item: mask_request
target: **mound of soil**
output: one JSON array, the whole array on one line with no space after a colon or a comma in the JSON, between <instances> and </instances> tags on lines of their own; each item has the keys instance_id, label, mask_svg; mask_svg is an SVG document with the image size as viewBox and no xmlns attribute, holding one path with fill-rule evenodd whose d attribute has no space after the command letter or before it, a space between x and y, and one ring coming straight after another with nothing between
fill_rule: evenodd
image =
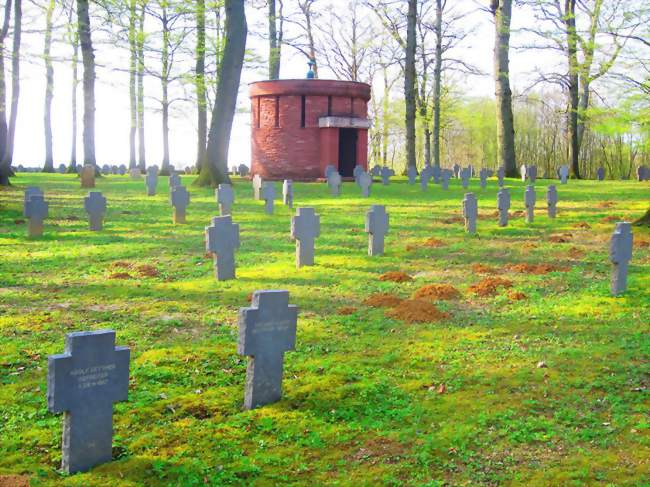
<instances>
[{"instance_id":1,"label":"mound of soil","mask_svg":"<svg viewBox=\"0 0 650 487\"><path fill-rule=\"evenodd\" d=\"M580 259L584 257L586 253L582 250L576 247L571 247L568 252L568 256L573 259Z\"/></svg>"},{"instance_id":2,"label":"mound of soil","mask_svg":"<svg viewBox=\"0 0 650 487\"><path fill-rule=\"evenodd\" d=\"M448 318L449 314L441 311L433 304L427 301L419 299L403 300L398 306L391 310L386 312L386 316L392 318L403 321L407 323L425 323L437 321Z\"/></svg>"},{"instance_id":3,"label":"mound of soil","mask_svg":"<svg viewBox=\"0 0 650 487\"><path fill-rule=\"evenodd\" d=\"M342 315L350 315L357 311L358 310L354 307L348 306L344 307L342 307L337 310L337 314Z\"/></svg>"},{"instance_id":4,"label":"mound of soil","mask_svg":"<svg viewBox=\"0 0 650 487\"><path fill-rule=\"evenodd\" d=\"M601 219L601 222L604 223L611 223L615 222L622 221L621 218L615 215L610 215Z\"/></svg>"},{"instance_id":5,"label":"mound of soil","mask_svg":"<svg viewBox=\"0 0 650 487\"><path fill-rule=\"evenodd\" d=\"M454 286L447 284L430 284L422 287L413 294L413 299L451 300L461 298L461 294Z\"/></svg>"},{"instance_id":6,"label":"mound of soil","mask_svg":"<svg viewBox=\"0 0 650 487\"><path fill-rule=\"evenodd\" d=\"M513 218L522 217L526 214L524 210L519 210L512 212L509 214L509 218Z\"/></svg>"},{"instance_id":7,"label":"mound of soil","mask_svg":"<svg viewBox=\"0 0 650 487\"><path fill-rule=\"evenodd\" d=\"M133 267L133 264L129 262L125 261L115 261L117 262L113 262L112 267L117 268L122 268L129 269Z\"/></svg>"},{"instance_id":8,"label":"mound of soil","mask_svg":"<svg viewBox=\"0 0 650 487\"><path fill-rule=\"evenodd\" d=\"M379 278L380 281L389 281L401 283L402 282L408 282L414 279L409 275L404 272L400 271L391 271L381 275Z\"/></svg>"},{"instance_id":9,"label":"mound of soil","mask_svg":"<svg viewBox=\"0 0 650 487\"><path fill-rule=\"evenodd\" d=\"M387 307L391 308L397 306L404 300L390 293L378 293L370 296L363 302L365 305L373 307Z\"/></svg>"},{"instance_id":10,"label":"mound of soil","mask_svg":"<svg viewBox=\"0 0 650 487\"><path fill-rule=\"evenodd\" d=\"M547 274L551 272L567 272L569 268L559 266L552 264L537 264L522 263L518 264L510 264L505 266L509 271L518 273L536 275L543 275Z\"/></svg>"},{"instance_id":11,"label":"mound of soil","mask_svg":"<svg viewBox=\"0 0 650 487\"><path fill-rule=\"evenodd\" d=\"M18 225L23 224L25 224L26 221L23 219L16 219L15 221L14 219L14 224Z\"/></svg>"},{"instance_id":12,"label":"mound of soil","mask_svg":"<svg viewBox=\"0 0 650 487\"><path fill-rule=\"evenodd\" d=\"M473 285L469 287L469 290L478 296L486 297L489 296L495 296L498 292L498 288L510 288L513 286L513 282L507 279L499 277L488 277Z\"/></svg>"},{"instance_id":13,"label":"mound of soil","mask_svg":"<svg viewBox=\"0 0 650 487\"><path fill-rule=\"evenodd\" d=\"M430 238L425 241L419 244L411 244L407 245L406 250L411 251L423 248L437 248L444 247L445 243L438 239L434 238Z\"/></svg>"},{"instance_id":14,"label":"mound of soil","mask_svg":"<svg viewBox=\"0 0 650 487\"><path fill-rule=\"evenodd\" d=\"M471 268L472 272L479 274L498 274L498 272L496 268L484 264L478 263L474 263L476 264L472 264Z\"/></svg>"},{"instance_id":15,"label":"mound of soil","mask_svg":"<svg viewBox=\"0 0 650 487\"><path fill-rule=\"evenodd\" d=\"M109 275L108 279L131 279L132 277L129 273L125 272L117 272Z\"/></svg>"},{"instance_id":16,"label":"mound of soil","mask_svg":"<svg viewBox=\"0 0 650 487\"><path fill-rule=\"evenodd\" d=\"M600 201L597 206L600 208L610 208L614 206L614 203L611 201Z\"/></svg>"},{"instance_id":17,"label":"mound of soil","mask_svg":"<svg viewBox=\"0 0 650 487\"><path fill-rule=\"evenodd\" d=\"M578 223L573 225L573 228L588 229L592 228L591 227L591 225L585 222L580 222Z\"/></svg>"},{"instance_id":18,"label":"mound of soil","mask_svg":"<svg viewBox=\"0 0 650 487\"><path fill-rule=\"evenodd\" d=\"M157 268L151 265L145 264L144 264L137 267L137 270L141 277L155 277L159 276L159 272Z\"/></svg>"},{"instance_id":19,"label":"mound of soil","mask_svg":"<svg viewBox=\"0 0 650 487\"><path fill-rule=\"evenodd\" d=\"M526 250L530 250L538 248L538 245L532 242L525 242L521 245L521 249Z\"/></svg>"},{"instance_id":20,"label":"mound of soil","mask_svg":"<svg viewBox=\"0 0 650 487\"><path fill-rule=\"evenodd\" d=\"M547 239L551 242L556 243L567 243L571 241L572 236L569 234L557 234L556 235L552 235Z\"/></svg>"},{"instance_id":21,"label":"mound of soil","mask_svg":"<svg viewBox=\"0 0 650 487\"><path fill-rule=\"evenodd\" d=\"M441 220L441 221L443 224L447 224L464 223L464 219L463 218L459 216L454 216L456 217L452 217Z\"/></svg>"},{"instance_id":22,"label":"mound of soil","mask_svg":"<svg viewBox=\"0 0 650 487\"><path fill-rule=\"evenodd\" d=\"M650 247L650 241L638 240L636 241L634 241L634 246L640 248L646 248Z\"/></svg>"},{"instance_id":23,"label":"mound of soil","mask_svg":"<svg viewBox=\"0 0 650 487\"><path fill-rule=\"evenodd\" d=\"M524 293L519 291L518 291L513 290L509 291L507 295L510 300L515 301L519 301L528 299L528 298Z\"/></svg>"}]
</instances>

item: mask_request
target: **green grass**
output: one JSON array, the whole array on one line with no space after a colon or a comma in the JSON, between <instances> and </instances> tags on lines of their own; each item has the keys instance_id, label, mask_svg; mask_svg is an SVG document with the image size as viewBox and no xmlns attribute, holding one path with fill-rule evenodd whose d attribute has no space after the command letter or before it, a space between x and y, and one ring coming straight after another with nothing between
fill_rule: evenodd
<instances>
[{"instance_id":1,"label":"green grass","mask_svg":"<svg viewBox=\"0 0 650 487\"><path fill-rule=\"evenodd\" d=\"M426 193L400 179L388 186L373 185L371 199L362 199L355 184L345 184L341 198L330 197L325 184L294 184L296 206L313 206L321 216L321 236L316 243L316 267L295 270L295 246L289 237L291 211L277 202L274 216L265 215L262 202L253 201L250 182L237 180L233 219L242 229L236 281L217 282L204 248L203 229L217 212L212 190L192 188L187 225L172 226L166 178L161 178L157 197L146 197L143 182L113 175L97 181L110 204L103 233L88 232L79 180L71 175L20 174L0 196L0 474L29 474L33 485L275 485L287 483L355 485L648 485L650 481L650 397L650 232L634 227L636 243L627 294L616 299L609 295L608 243L614 224L605 217L635 219L647 209L650 186L638 182L573 182L559 187L559 216L554 222L545 216L545 180L538 181L538 213L532 225L517 216L506 229L497 227L495 180L483 192L473 179L481 216L476 237L466 236L459 217L463 190L455 180L447 192L432 184ZM132 347L130 399L115 406L114 462L70 477L59 473L62 416L46 412L47 355L62 352L66 332L104 328L116 329L118 343ZM286 353L283 401L254 411L242 411L246 359L236 354L237 312L253 290L289 289L291 302L300 308L296 351ZM452 316L442 323L404 324L361 302L373 292L390 292L405 297L427 283L451 283L463 293L459 301L437 303ZM504 291L495 297L477 298L467 288L482 278L470 269L474 262L499 267L529 299L511 302ZM28 240L22 217L22 192L27 185L41 186L51 207L43 238ZM363 225L366 210L371 203L386 204L392 220L384 257L369 258ZM159 277L110 279L116 261L156 266ZM571 269L541 276L512 273L502 268L506 263L554 263ZM400 284L378 281L379 274L398 269L416 276L413 282ZM523 210L523 184L511 179L513 211ZM443 240L445 247L405 249L432 237ZM569 243L551 243L550 234L570 234ZM343 306L357 308L351 315L338 314ZM583 221L592 228L576 228Z\"/></svg>"}]
</instances>

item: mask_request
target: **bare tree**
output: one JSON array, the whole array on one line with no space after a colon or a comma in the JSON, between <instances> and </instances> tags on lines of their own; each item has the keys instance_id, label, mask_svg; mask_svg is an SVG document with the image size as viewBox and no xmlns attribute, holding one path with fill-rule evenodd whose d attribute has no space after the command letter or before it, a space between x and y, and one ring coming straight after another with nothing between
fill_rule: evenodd
<instances>
[{"instance_id":1,"label":"bare tree","mask_svg":"<svg viewBox=\"0 0 650 487\"><path fill-rule=\"evenodd\" d=\"M282 19L297 28L298 32L293 36L287 38L285 33L283 33L283 43L292 47L302 53L310 60L314 62L313 70L315 78L318 78L318 65L317 52L313 24L314 20L318 18L318 14L312 9L317 0L296 0L297 12L290 12Z\"/></svg>"},{"instance_id":2,"label":"bare tree","mask_svg":"<svg viewBox=\"0 0 650 487\"><path fill-rule=\"evenodd\" d=\"M5 153L7 142L7 127L6 92L4 44L8 33L11 19L11 14L12 0L6 0L4 8L4 18L0 35L0 156ZM7 187L10 183L9 179L12 174L11 165L2 157L0 157L0 185Z\"/></svg>"},{"instance_id":3,"label":"bare tree","mask_svg":"<svg viewBox=\"0 0 650 487\"><path fill-rule=\"evenodd\" d=\"M278 0L279 9L276 9L276 0L267 0L268 8L269 43L269 79L279 79L281 60L281 52L283 40L283 4L282 0Z\"/></svg>"},{"instance_id":4,"label":"bare tree","mask_svg":"<svg viewBox=\"0 0 650 487\"><path fill-rule=\"evenodd\" d=\"M43 55L46 68L46 80L44 110L44 130L45 152L45 160L43 170L45 172L53 172L52 124L51 119L51 111L53 95L54 81L54 73L51 52L53 21L53 16L55 5L55 0L49 0L46 7L46 26L44 40L44 50Z\"/></svg>"},{"instance_id":5,"label":"bare tree","mask_svg":"<svg viewBox=\"0 0 650 487\"><path fill-rule=\"evenodd\" d=\"M12 78L11 109L7 134L7 141L3 158L6 164L11 167L13 160L14 142L18 111L18 107L20 87L20 52L22 29L22 0L14 0L14 24L12 48Z\"/></svg>"},{"instance_id":6,"label":"bare tree","mask_svg":"<svg viewBox=\"0 0 650 487\"><path fill-rule=\"evenodd\" d=\"M416 65L415 61L416 45L417 0L408 0L407 29L405 56L405 68L404 85L405 107L406 145L407 167L416 168L416 133L415 129L416 113Z\"/></svg>"},{"instance_id":7,"label":"bare tree","mask_svg":"<svg viewBox=\"0 0 650 487\"><path fill-rule=\"evenodd\" d=\"M89 10L89 0L77 0L77 9L79 40L82 54L83 70L83 95L84 101L83 124L83 134L84 164L88 164L96 166L95 145L95 61L92 43Z\"/></svg>"}]
</instances>

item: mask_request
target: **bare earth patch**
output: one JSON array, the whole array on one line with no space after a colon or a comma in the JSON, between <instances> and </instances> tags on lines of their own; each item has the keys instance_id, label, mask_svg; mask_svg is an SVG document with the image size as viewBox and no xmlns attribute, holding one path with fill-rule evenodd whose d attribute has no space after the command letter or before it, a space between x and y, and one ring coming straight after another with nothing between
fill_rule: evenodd
<instances>
[{"instance_id":1,"label":"bare earth patch","mask_svg":"<svg viewBox=\"0 0 650 487\"><path fill-rule=\"evenodd\" d=\"M23 219L16 219L15 221L14 219L14 224L18 225L25 224L25 220Z\"/></svg>"},{"instance_id":2,"label":"bare earth patch","mask_svg":"<svg viewBox=\"0 0 650 487\"><path fill-rule=\"evenodd\" d=\"M469 287L469 290L478 296L487 297L496 295L499 288L510 288L514 285L512 281L501 277L488 277Z\"/></svg>"},{"instance_id":3,"label":"bare earth patch","mask_svg":"<svg viewBox=\"0 0 650 487\"><path fill-rule=\"evenodd\" d=\"M437 248L444 247L446 244L441 240L434 238L430 238L425 241L419 244L410 244L406 246L406 251L411 251L423 248Z\"/></svg>"},{"instance_id":4,"label":"bare earth patch","mask_svg":"<svg viewBox=\"0 0 650 487\"><path fill-rule=\"evenodd\" d=\"M571 241L572 236L569 234L554 234L556 235L552 235L547 239L551 242L556 243L567 243Z\"/></svg>"},{"instance_id":5,"label":"bare earth patch","mask_svg":"<svg viewBox=\"0 0 650 487\"><path fill-rule=\"evenodd\" d=\"M357 311L357 308L349 306L345 307L342 307L337 310L337 314L342 315L350 315Z\"/></svg>"},{"instance_id":6,"label":"bare earth patch","mask_svg":"<svg viewBox=\"0 0 650 487\"><path fill-rule=\"evenodd\" d=\"M379 437L366 443L353 454L350 457L351 460L361 463L368 463L372 465L379 464L393 464L398 463L404 455L406 448L403 444L385 437L379 438Z\"/></svg>"},{"instance_id":7,"label":"bare earth patch","mask_svg":"<svg viewBox=\"0 0 650 487\"><path fill-rule=\"evenodd\" d=\"M527 295L522 292L513 290L510 290L507 295L510 300L515 301L519 301L528 299Z\"/></svg>"},{"instance_id":8,"label":"bare earth patch","mask_svg":"<svg viewBox=\"0 0 650 487\"><path fill-rule=\"evenodd\" d=\"M553 272L568 272L570 268L558 266L553 264L537 264L521 263L519 264L510 264L506 265L506 269L512 272L535 275L544 275Z\"/></svg>"},{"instance_id":9,"label":"bare earth patch","mask_svg":"<svg viewBox=\"0 0 650 487\"><path fill-rule=\"evenodd\" d=\"M614 203L611 201L600 201L597 206L600 208L610 208L614 206Z\"/></svg>"},{"instance_id":10,"label":"bare earth patch","mask_svg":"<svg viewBox=\"0 0 650 487\"><path fill-rule=\"evenodd\" d=\"M110 274L108 278L111 279L131 279L132 277L129 273L125 272L117 272Z\"/></svg>"},{"instance_id":11,"label":"bare earth patch","mask_svg":"<svg viewBox=\"0 0 650 487\"><path fill-rule=\"evenodd\" d=\"M568 256L572 259L580 259L584 257L586 255L584 251L576 247L571 247L568 252Z\"/></svg>"},{"instance_id":12,"label":"bare earth patch","mask_svg":"<svg viewBox=\"0 0 650 487\"><path fill-rule=\"evenodd\" d=\"M138 273L143 277L155 277L159 276L159 272L157 268L151 265L145 264L138 266L137 269Z\"/></svg>"},{"instance_id":13,"label":"bare earth patch","mask_svg":"<svg viewBox=\"0 0 650 487\"><path fill-rule=\"evenodd\" d=\"M463 218L459 216L454 216L456 217L452 217L441 220L441 221L443 224L447 224L464 223L464 219Z\"/></svg>"},{"instance_id":14,"label":"bare earth patch","mask_svg":"<svg viewBox=\"0 0 650 487\"><path fill-rule=\"evenodd\" d=\"M391 271L381 275L379 278L380 281L389 281L401 283L402 282L408 282L414 279L409 275L404 272L400 271Z\"/></svg>"},{"instance_id":15,"label":"bare earth patch","mask_svg":"<svg viewBox=\"0 0 650 487\"><path fill-rule=\"evenodd\" d=\"M421 299L412 299L402 301L398 306L386 312L386 316L392 318L403 321L407 323L425 323L438 321L449 318L449 314L441 311L432 303Z\"/></svg>"},{"instance_id":16,"label":"bare earth patch","mask_svg":"<svg viewBox=\"0 0 650 487\"><path fill-rule=\"evenodd\" d=\"M378 293L370 296L363 302L365 305L373 307L392 307L396 306L404 300L397 296L387 293Z\"/></svg>"},{"instance_id":17,"label":"bare earth patch","mask_svg":"<svg viewBox=\"0 0 650 487\"><path fill-rule=\"evenodd\" d=\"M580 222L578 223L577 223L572 226L573 228L586 229L590 229L591 227L592 226L585 222Z\"/></svg>"},{"instance_id":18,"label":"bare earth patch","mask_svg":"<svg viewBox=\"0 0 650 487\"><path fill-rule=\"evenodd\" d=\"M472 264L471 268L472 272L479 274L498 274L498 272L496 268L484 264L478 263L474 263L476 264Z\"/></svg>"},{"instance_id":19,"label":"bare earth patch","mask_svg":"<svg viewBox=\"0 0 650 487\"><path fill-rule=\"evenodd\" d=\"M430 284L422 287L413 294L413 298L418 299L450 300L461 298L461 294L454 286L447 284Z\"/></svg>"},{"instance_id":20,"label":"bare earth patch","mask_svg":"<svg viewBox=\"0 0 650 487\"><path fill-rule=\"evenodd\" d=\"M0 487L30 487L30 480L29 476L25 475L0 475Z\"/></svg>"}]
</instances>

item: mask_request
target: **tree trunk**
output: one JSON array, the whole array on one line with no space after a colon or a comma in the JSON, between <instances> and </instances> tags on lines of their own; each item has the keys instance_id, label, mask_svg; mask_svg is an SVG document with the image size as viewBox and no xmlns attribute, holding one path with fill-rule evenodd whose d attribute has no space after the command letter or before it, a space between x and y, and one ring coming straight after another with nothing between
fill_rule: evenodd
<instances>
[{"instance_id":1,"label":"tree trunk","mask_svg":"<svg viewBox=\"0 0 650 487\"><path fill-rule=\"evenodd\" d=\"M221 183L229 181L227 165L230 136L234 117L245 51L247 32L247 26L244 5L244 0L225 0L226 21L225 26L226 38L222 61L219 67L218 78L218 86L208 138L206 163L202 167L201 173L194 184L206 186L216 186Z\"/></svg>"},{"instance_id":2,"label":"tree trunk","mask_svg":"<svg viewBox=\"0 0 650 487\"><path fill-rule=\"evenodd\" d=\"M435 62L434 67L434 82L433 105L434 116L433 125L433 157L435 166L440 166L440 146L441 116L441 83L442 61L442 0L436 0L435 36L436 36Z\"/></svg>"},{"instance_id":3,"label":"tree trunk","mask_svg":"<svg viewBox=\"0 0 650 487\"><path fill-rule=\"evenodd\" d=\"M312 70L313 70L315 79L318 79L318 66L316 60L316 52L314 39L311 20L311 4L309 0L302 2L301 4L299 1L299 5L302 11L305 18L305 27L307 35L308 45L310 58L314 63Z\"/></svg>"},{"instance_id":4,"label":"tree trunk","mask_svg":"<svg viewBox=\"0 0 650 487\"><path fill-rule=\"evenodd\" d=\"M639 226L645 226L650 227L650 207L646 212L641 218L634 222L634 225Z\"/></svg>"},{"instance_id":5,"label":"tree trunk","mask_svg":"<svg viewBox=\"0 0 650 487\"><path fill-rule=\"evenodd\" d=\"M170 168L169 139L169 105L168 94L170 61L169 56L169 52L170 34L166 7L163 7L162 18L162 45L161 62L162 66L161 77L162 99L162 124L163 156L160 174L168 176Z\"/></svg>"},{"instance_id":6,"label":"tree trunk","mask_svg":"<svg viewBox=\"0 0 650 487\"><path fill-rule=\"evenodd\" d=\"M388 117L389 105L390 89L388 77L387 67L383 66L383 73L384 89L382 103L382 121L381 144L381 150L382 154L381 161L381 166L386 166L388 157L388 135L389 131L388 126Z\"/></svg>"},{"instance_id":7,"label":"tree trunk","mask_svg":"<svg viewBox=\"0 0 650 487\"><path fill-rule=\"evenodd\" d=\"M7 146L7 128L6 105L6 86L4 62L4 44L9 28L11 13L12 0L6 0L5 4L3 25L0 34L0 155L4 154ZM0 186L8 186L10 183L9 179L12 174L11 167L4 158L0 158Z\"/></svg>"},{"instance_id":8,"label":"tree trunk","mask_svg":"<svg viewBox=\"0 0 650 487\"><path fill-rule=\"evenodd\" d=\"M495 23L495 40L494 55L495 77L495 91L497 110L497 134L499 165L504 167L507 177L517 177L514 134L514 122L512 106L512 96L509 79L509 51L510 29L512 6L512 0L492 0L491 7Z\"/></svg>"},{"instance_id":9,"label":"tree trunk","mask_svg":"<svg viewBox=\"0 0 650 487\"><path fill-rule=\"evenodd\" d=\"M77 105L77 96L79 80L78 75L78 58L79 42L78 31L75 30L75 32L71 34L73 44L72 67L72 84L71 105L72 127L71 153L70 158L70 163L67 172L70 173L76 174L77 158L77 136L78 128Z\"/></svg>"},{"instance_id":10,"label":"tree trunk","mask_svg":"<svg viewBox=\"0 0 650 487\"><path fill-rule=\"evenodd\" d=\"M81 48L83 65L83 95L84 101L83 124L83 136L84 164L88 164L96 166L95 147L95 67L94 54L92 45L89 12L89 0L77 0L78 27L80 44Z\"/></svg>"},{"instance_id":11,"label":"tree trunk","mask_svg":"<svg viewBox=\"0 0 650 487\"><path fill-rule=\"evenodd\" d=\"M575 14L575 0L565 0L565 12L564 19L567 42L568 72L569 110L568 117L568 132L571 167L576 178L580 178L579 157L578 128L579 94L579 70L577 52L577 36Z\"/></svg>"},{"instance_id":12,"label":"tree trunk","mask_svg":"<svg viewBox=\"0 0 650 487\"><path fill-rule=\"evenodd\" d=\"M197 0L196 9L196 26L197 34L195 79L197 102L197 125L198 129L197 152L196 166L199 173L201 166L205 160L206 152L207 120L206 94L205 77L205 0Z\"/></svg>"},{"instance_id":13,"label":"tree trunk","mask_svg":"<svg viewBox=\"0 0 650 487\"><path fill-rule=\"evenodd\" d=\"M137 57L138 61L137 70L137 120L138 142L138 164L139 168L143 173L146 169L145 133L144 117L145 113L144 100L144 72L145 68L144 59L144 25L146 12L144 3L142 3L139 19L137 38Z\"/></svg>"},{"instance_id":14,"label":"tree trunk","mask_svg":"<svg viewBox=\"0 0 650 487\"><path fill-rule=\"evenodd\" d=\"M46 25L44 47L44 59L46 67L46 81L44 111L44 128L45 150L45 158L43 172L54 172L53 160L52 133L51 113L53 94L53 66L51 56L52 23L55 0L50 0L47 7L46 14Z\"/></svg>"},{"instance_id":15,"label":"tree trunk","mask_svg":"<svg viewBox=\"0 0 650 487\"><path fill-rule=\"evenodd\" d=\"M269 34L269 79L273 80L275 79L279 79L281 55L281 47L278 42L277 20L276 9L276 4L275 0L268 0L268 12Z\"/></svg>"},{"instance_id":16,"label":"tree trunk","mask_svg":"<svg viewBox=\"0 0 650 487\"><path fill-rule=\"evenodd\" d=\"M13 155L15 134L17 118L20 86L20 51L22 28L22 0L15 0L14 5L14 26L12 52L12 86L11 109L8 126L7 141L4 158L5 163L10 169L13 161Z\"/></svg>"},{"instance_id":17,"label":"tree trunk","mask_svg":"<svg viewBox=\"0 0 650 487\"><path fill-rule=\"evenodd\" d=\"M404 92L405 96L405 112L407 167L411 167L416 168L416 136L415 132L416 112L416 89L415 82L416 70L415 63L416 41L417 0L408 0L407 33L405 60Z\"/></svg>"},{"instance_id":18,"label":"tree trunk","mask_svg":"<svg viewBox=\"0 0 650 487\"><path fill-rule=\"evenodd\" d=\"M130 113L129 150L129 169L136 168L137 164L136 153L137 113L136 84L137 55L136 38L136 0L129 0L129 29L128 34L130 58L129 71L129 91Z\"/></svg>"}]
</instances>

